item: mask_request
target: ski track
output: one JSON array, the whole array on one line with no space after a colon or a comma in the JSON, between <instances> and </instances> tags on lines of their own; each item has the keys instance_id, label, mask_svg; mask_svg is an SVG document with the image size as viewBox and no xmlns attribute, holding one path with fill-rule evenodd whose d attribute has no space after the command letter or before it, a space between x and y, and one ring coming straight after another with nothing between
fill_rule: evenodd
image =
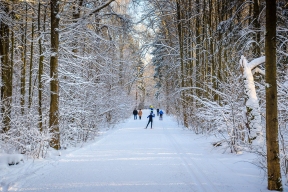
<instances>
[{"instance_id":1,"label":"ski track","mask_svg":"<svg viewBox=\"0 0 288 192\"><path fill-rule=\"evenodd\" d=\"M46 191L65 192L92 191L109 192L113 191L120 192L187 192L244 192L248 191L263 192L269 190L265 190L265 182L260 184L261 176L255 174L256 167L253 172L247 170L251 168L240 156L241 163L236 169L234 165L237 160L234 155L220 154L208 154L212 147L207 141L202 139L186 129L179 128L173 118L165 116L161 122L156 115L153 125L153 129L144 129L147 123L148 110L143 110L143 120L133 120L133 116L125 123L119 124L117 128L110 130L103 134L93 143L79 149L73 150L59 157L46 160L38 160L28 163L20 169L13 169L9 176L0 182L3 191ZM241 165L245 165L242 169L240 172Z\"/></svg>"},{"instance_id":2,"label":"ski track","mask_svg":"<svg viewBox=\"0 0 288 192\"><path fill-rule=\"evenodd\" d=\"M216 187L210 180L202 171L198 166L196 162L191 158L184 153L184 154L180 151L184 151L177 141L174 138L167 130L163 127L165 135L168 137L171 142L171 143L177 152L177 153L184 163L185 167L187 168L189 172L192 176L192 180L194 177L196 181L197 180L198 185L197 186L198 189L196 191L210 192L213 191L218 192L217 188ZM209 183L209 185L206 184L207 180ZM187 163L189 162L194 162L192 163ZM195 170L197 170L197 175ZM195 189L192 190L195 191Z\"/></svg>"}]
</instances>

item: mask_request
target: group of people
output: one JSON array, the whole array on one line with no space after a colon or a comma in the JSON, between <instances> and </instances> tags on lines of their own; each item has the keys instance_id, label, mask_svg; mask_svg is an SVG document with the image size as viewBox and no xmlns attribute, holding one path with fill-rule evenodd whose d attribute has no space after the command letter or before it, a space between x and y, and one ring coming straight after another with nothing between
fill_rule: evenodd
<instances>
[{"instance_id":1,"label":"group of people","mask_svg":"<svg viewBox=\"0 0 288 192\"><path fill-rule=\"evenodd\" d=\"M157 116L161 115L160 116L160 118L158 119L163 120L163 115L164 113L161 109L160 112L158 108L157 111Z\"/></svg>"},{"instance_id":2,"label":"group of people","mask_svg":"<svg viewBox=\"0 0 288 192\"><path fill-rule=\"evenodd\" d=\"M148 126L151 122L151 128L152 130L153 119L155 116L155 114L153 112L153 106L150 106L151 113L150 111L150 113L147 117L148 119L149 117L148 122L145 129L147 129ZM134 120L137 120L137 116L138 114L140 121L142 116L142 111L140 108L138 112L136 109L133 110ZM161 110L157 109L156 112L157 110L157 116L159 116L160 114L159 120L163 120L163 116L164 112Z\"/></svg>"},{"instance_id":3,"label":"group of people","mask_svg":"<svg viewBox=\"0 0 288 192\"><path fill-rule=\"evenodd\" d=\"M142 116L142 111L140 108L138 112L136 109L133 110L134 120L137 120L137 116L138 114L140 121Z\"/></svg>"}]
</instances>

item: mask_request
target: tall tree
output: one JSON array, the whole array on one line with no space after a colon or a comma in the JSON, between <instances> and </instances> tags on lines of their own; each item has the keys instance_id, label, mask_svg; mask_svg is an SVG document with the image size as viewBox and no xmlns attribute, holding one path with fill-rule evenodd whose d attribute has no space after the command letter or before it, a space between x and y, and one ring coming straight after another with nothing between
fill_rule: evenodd
<instances>
[{"instance_id":1,"label":"tall tree","mask_svg":"<svg viewBox=\"0 0 288 192\"><path fill-rule=\"evenodd\" d=\"M33 56L34 40L34 27L35 29L34 22L34 14L32 14L32 19L31 36L30 53L30 58L29 75L29 93L28 108L30 108L32 103L32 96L33 94L32 95L33 89L32 91L33 87L32 83L33 69Z\"/></svg>"},{"instance_id":2,"label":"tall tree","mask_svg":"<svg viewBox=\"0 0 288 192\"><path fill-rule=\"evenodd\" d=\"M43 120L42 113L42 92L43 86L42 79L44 63L44 59L42 41L41 26L41 4L40 0L39 0L38 5L38 33L39 39L38 37L39 52L40 58L39 56L38 69L38 104L39 122L39 130L42 131L43 129L43 125L42 118ZM45 34L45 30L46 14L44 15L43 30ZM46 13L47 8L45 5L45 12Z\"/></svg>"},{"instance_id":3,"label":"tall tree","mask_svg":"<svg viewBox=\"0 0 288 192\"><path fill-rule=\"evenodd\" d=\"M50 76L51 80L50 84L51 98L50 102L49 121L49 126L51 130L50 130L52 134L52 138L49 145L57 150L60 149L60 143L59 122L59 89L58 68L58 59L59 37L59 22L60 18L58 14L59 14L59 7L60 1L58 0L51 0L51 46L50 67Z\"/></svg>"},{"instance_id":4,"label":"tall tree","mask_svg":"<svg viewBox=\"0 0 288 192\"><path fill-rule=\"evenodd\" d=\"M185 86L185 80L184 82L185 75L184 77L185 73L184 53L184 47L183 43L184 39L183 34L184 34L182 28L183 30L183 23L182 19L183 15L183 9L180 1L178 1L176 2L177 14L177 22L178 34L179 48L180 60L180 64L181 68L180 75L181 88L184 88ZM183 107L183 109L186 104L185 101L186 101L185 96L185 91L183 90L181 90L181 103ZM184 120L183 122L185 127L188 127L187 118L186 114L184 108L182 112L184 116Z\"/></svg>"},{"instance_id":5,"label":"tall tree","mask_svg":"<svg viewBox=\"0 0 288 192\"><path fill-rule=\"evenodd\" d=\"M8 25L5 21L1 19L0 24L0 46L1 64L2 74L1 72L2 80L1 95L2 107L1 111L3 116L2 119L3 126L3 131L6 132L10 129L11 113L12 91L12 69L11 64L12 64L9 60L9 34L10 30ZM9 9L9 4L6 2L1 2L1 6L8 19ZM7 18L6 21L8 20Z\"/></svg>"},{"instance_id":6,"label":"tall tree","mask_svg":"<svg viewBox=\"0 0 288 192\"><path fill-rule=\"evenodd\" d=\"M260 11L259 4L259 0L253 0L253 22L255 31L255 35L254 39L255 41L254 45L255 43L254 53L255 57L259 57L261 53L260 52L260 47L259 45L261 36L260 38L260 29L261 25L260 27L259 17Z\"/></svg>"},{"instance_id":7,"label":"tall tree","mask_svg":"<svg viewBox=\"0 0 288 192\"><path fill-rule=\"evenodd\" d=\"M266 25L265 48L266 62L265 66L267 71L265 81L266 81L266 131L267 153L267 160L268 182L268 189L282 191L282 183L280 167L279 153L278 132L278 122L277 99L277 84L276 80L277 76L276 71L276 20L277 22L276 13L276 0L266 0Z\"/></svg>"},{"instance_id":8,"label":"tall tree","mask_svg":"<svg viewBox=\"0 0 288 192\"><path fill-rule=\"evenodd\" d=\"M27 31L28 25L27 27L28 18L27 14L28 10L28 4L29 3L25 2L25 19L23 19L22 30L21 40L22 44L21 57L22 62L21 73L21 102L20 100L21 106L21 110L22 114L24 114L25 98L25 94L26 76L26 66L27 48Z\"/></svg>"}]
</instances>

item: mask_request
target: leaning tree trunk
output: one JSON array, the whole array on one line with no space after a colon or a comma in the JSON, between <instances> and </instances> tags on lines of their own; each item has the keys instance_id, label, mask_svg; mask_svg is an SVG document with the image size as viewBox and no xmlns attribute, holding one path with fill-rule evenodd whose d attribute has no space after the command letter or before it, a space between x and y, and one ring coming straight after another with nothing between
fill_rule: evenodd
<instances>
[{"instance_id":1,"label":"leaning tree trunk","mask_svg":"<svg viewBox=\"0 0 288 192\"><path fill-rule=\"evenodd\" d=\"M270 72L266 74L266 79L265 77L266 85L266 132L267 154L267 162L268 184L268 189L282 191L282 183L280 167L279 151L278 134L278 122L277 99L277 87L276 76L277 78L276 69L276 25L276 0L266 0L266 34L265 38L266 70Z\"/></svg>"},{"instance_id":2,"label":"leaning tree trunk","mask_svg":"<svg viewBox=\"0 0 288 192\"><path fill-rule=\"evenodd\" d=\"M49 120L50 132L52 133L52 137L49 145L57 150L60 149L60 143L59 122L59 90L58 69L58 58L59 36L59 21L60 19L58 14L59 12L59 5L60 1L58 0L51 0L51 46L50 67L50 76L51 80L50 84L51 98L50 103Z\"/></svg>"},{"instance_id":3,"label":"leaning tree trunk","mask_svg":"<svg viewBox=\"0 0 288 192\"><path fill-rule=\"evenodd\" d=\"M251 142L254 140L258 142L256 144L262 141L262 135L261 117L258 99L257 97L252 70L252 69L256 68L259 71L256 72L262 72L256 67L259 65L265 62L265 57L262 57L255 59L248 63L245 57L241 55L240 64L243 73L243 77L242 77L244 81L245 93L247 97L246 104L246 112L247 122L246 124L249 131L249 142Z\"/></svg>"}]
</instances>

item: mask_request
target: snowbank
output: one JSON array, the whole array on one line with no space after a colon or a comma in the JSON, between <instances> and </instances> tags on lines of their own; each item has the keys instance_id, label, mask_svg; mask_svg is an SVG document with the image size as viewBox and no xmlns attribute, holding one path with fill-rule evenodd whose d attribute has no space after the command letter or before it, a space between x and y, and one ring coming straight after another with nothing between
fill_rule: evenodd
<instances>
[{"instance_id":1,"label":"snowbank","mask_svg":"<svg viewBox=\"0 0 288 192\"><path fill-rule=\"evenodd\" d=\"M24 160L24 156L21 154L6 154L0 153L0 170L7 167L8 166L18 164L22 161Z\"/></svg>"}]
</instances>

